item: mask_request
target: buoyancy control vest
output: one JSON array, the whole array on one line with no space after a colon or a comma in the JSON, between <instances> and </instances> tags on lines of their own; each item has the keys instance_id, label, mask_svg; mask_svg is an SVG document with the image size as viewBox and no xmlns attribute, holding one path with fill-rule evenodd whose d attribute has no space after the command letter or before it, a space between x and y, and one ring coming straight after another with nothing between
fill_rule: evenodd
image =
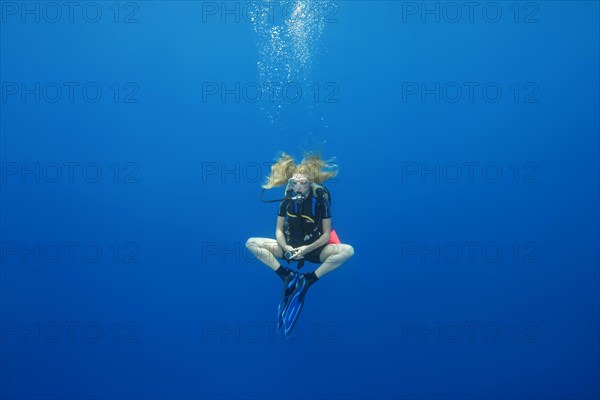
<instances>
[{"instance_id":1,"label":"buoyancy control vest","mask_svg":"<svg viewBox=\"0 0 600 400\"><path fill-rule=\"evenodd\" d=\"M318 239L322 234L322 219L330 217L329 207L331 202L331 197L329 191L323 186L311 182L311 184L308 197L301 202L292 199L293 194L293 190L289 184L286 188L285 197L285 218L284 232L287 244L296 247L312 243Z\"/></svg>"}]
</instances>

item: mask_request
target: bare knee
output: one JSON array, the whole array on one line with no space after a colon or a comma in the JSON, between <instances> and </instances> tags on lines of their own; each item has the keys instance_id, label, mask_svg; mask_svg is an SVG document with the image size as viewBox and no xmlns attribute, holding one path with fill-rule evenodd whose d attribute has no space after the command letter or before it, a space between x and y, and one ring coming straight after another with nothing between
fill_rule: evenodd
<instances>
[{"instance_id":1,"label":"bare knee","mask_svg":"<svg viewBox=\"0 0 600 400\"><path fill-rule=\"evenodd\" d=\"M247 249L251 249L260 247L260 242L258 239L258 238L253 237L248 239L245 245Z\"/></svg>"},{"instance_id":2,"label":"bare knee","mask_svg":"<svg viewBox=\"0 0 600 400\"><path fill-rule=\"evenodd\" d=\"M252 252L256 252L257 250L262 249L266 250L272 253L276 250L277 246L276 242L272 240L267 239L258 237L250 237L246 242L246 248Z\"/></svg>"},{"instance_id":3,"label":"bare knee","mask_svg":"<svg viewBox=\"0 0 600 400\"><path fill-rule=\"evenodd\" d=\"M347 259L351 258L354 254L354 248L350 245L345 245L343 249L342 250L342 256L346 259Z\"/></svg>"},{"instance_id":4,"label":"bare knee","mask_svg":"<svg viewBox=\"0 0 600 400\"><path fill-rule=\"evenodd\" d=\"M354 250L352 246L344 244L335 244L328 246L324 252L321 256L321 261L323 262L327 259L331 257L330 261L335 262L344 262L350 258L354 255Z\"/></svg>"}]
</instances>

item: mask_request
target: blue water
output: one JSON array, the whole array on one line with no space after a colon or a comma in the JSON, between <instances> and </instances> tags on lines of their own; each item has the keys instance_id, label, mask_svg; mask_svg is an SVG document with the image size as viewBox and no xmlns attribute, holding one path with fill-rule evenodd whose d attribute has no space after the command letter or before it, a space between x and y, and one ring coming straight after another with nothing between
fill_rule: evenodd
<instances>
[{"instance_id":1,"label":"blue water","mask_svg":"<svg viewBox=\"0 0 600 400\"><path fill-rule=\"evenodd\" d=\"M256 3L178 1L92 2L1 2L1 295L0 398L6 399L595 399L599 398L599 9L597 1L479 2L473 9L461 2L337 1L285 28L299 2L288 0L287 14L271 2L275 16L270 21L251 20ZM295 335L288 341L274 328L281 285L279 278L245 251L247 237L274 237L277 205L259 203L260 185L281 150L298 159L310 149L337 159L341 174L327 184L332 194L332 222L342 241L355 247L355 257L311 287ZM276 91L271 99L264 89L265 80L274 80L297 92ZM263 31L279 26L277 39ZM276 199L282 190L266 193Z\"/></svg>"}]
</instances>

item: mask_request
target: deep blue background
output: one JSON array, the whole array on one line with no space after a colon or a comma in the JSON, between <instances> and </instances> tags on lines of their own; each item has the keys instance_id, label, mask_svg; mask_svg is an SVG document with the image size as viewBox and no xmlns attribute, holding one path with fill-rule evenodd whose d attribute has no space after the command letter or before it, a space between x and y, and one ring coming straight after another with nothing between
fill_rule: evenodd
<instances>
[{"instance_id":1,"label":"deep blue background","mask_svg":"<svg viewBox=\"0 0 600 400\"><path fill-rule=\"evenodd\" d=\"M340 1L336 21L327 23L312 74L319 83L335 82L339 103L291 104L276 127L268 121L259 103L201 99L203 82L247 83L257 81L257 37L250 23L212 17L202 20L202 2L139 1L119 4L119 23L113 21L114 2L98 3L104 13L98 23L87 23L77 11L71 24L65 14L59 24L12 14L3 0L1 35L1 79L3 83L1 153L2 167L98 162L104 175L96 184L83 179L79 168L72 184L65 175L56 183L31 175L5 175L1 183L1 345L0 398L449 398L590 399L599 397L599 80L598 1L518 3L520 13L515 23L514 3L501 2L502 18L496 24L485 20L477 9L472 23L465 16L456 23L402 13L408 3L388 1ZM295 341L287 342L276 332L270 337L280 290L280 280L242 250L248 236L274 236L276 206L258 203L259 188L271 162L282 149L299 158L311 143L327 157L337 157L342 173L329 185L333 196L333 223L343 242L354 245L355 257L310 289ZM504 89L502 99L492 104L477 93L472 104L465 96L457 102L401 96L403 83L496 82ZM56 103L7 94L7 82L26 83L98 82L104 95L96 104L84 100L77 89L72 104L65 95ZM80 251L55 263L9 253L10 246L46 246L52 242L98 243L103 251L102 262L85 262ZM407 253L409 246L429 249L456 243L464 250L466 242L493 243L504 251L499 262L491 262L476 251L474 261ZM402 176L407 167L463 164L479 162L473 182L416 175ZM497 163L504 174L495 184L482 179L481 165ZM537 94L514 101L511 85L535 84ZM81 332L86 323L102 327L102 336L95 342ZM133 103L123 103L127 82L138 88ZM531 182L513 176L516 162L521 173L536 171ZM119 102L114 102L111 85L121 84ZM528 246L515 262L513 246ZM495 342L493 329L482 333L483 326L503 329ZM132 10L137 23L122 23ZM112 167L116 162L121 173L115 183ZM113 261L115 241L121 255ZM66 326L76 324L70 339ZM471 340L466 327L476 326ZM299 128L313 128L313 137ZM57 324L61 334L54 344Z\"/></svg>"}]
</instances>

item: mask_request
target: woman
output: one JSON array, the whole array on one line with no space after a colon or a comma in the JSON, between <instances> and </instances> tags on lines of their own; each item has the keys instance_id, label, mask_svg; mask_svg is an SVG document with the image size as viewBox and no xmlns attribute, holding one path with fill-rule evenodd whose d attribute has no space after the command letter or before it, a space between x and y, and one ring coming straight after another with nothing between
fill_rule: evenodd
<instances>
[{"instance_id":1,"label":"woman","mask_svg":"<svg viewBox=\"0 0 600 400\"><path fill-rule=\"evenodd\" d=\"M319 185L338 174L335 165L328 164L317 155L308 155L296 166L292 157L282 152L281 158L271 168L271 172L262 188L267 189L287 184L286 197L280 204L276 227L276 239L264 238L249 238L246 244L247 249L272 270L284 281L284 294L279 309L279 323L286 325L286 337L293 327L302 307L304 296L309 287L325 275L339 267L354 254L353 246L339 243L337 236L331 229L331 216L329 196L327 190ZM305 261L321 265L313 272L299 274L281 265L278 260L283 258L293 261L299 261L299 269Z\"/></svg>"}]
</instances>

